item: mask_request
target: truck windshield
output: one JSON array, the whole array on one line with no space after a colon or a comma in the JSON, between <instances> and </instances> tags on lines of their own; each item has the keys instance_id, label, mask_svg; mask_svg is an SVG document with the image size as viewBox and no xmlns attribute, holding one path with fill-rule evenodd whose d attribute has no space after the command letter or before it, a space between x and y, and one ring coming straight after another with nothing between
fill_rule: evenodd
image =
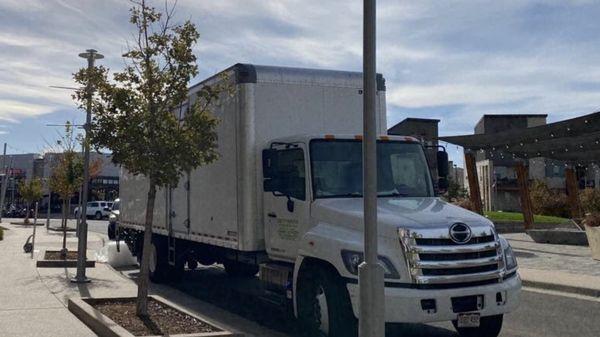
<instances>
[{"instance_id":1,"label":"truck windshield","mask_svg":"<svg viewBox=\"0 0 600 337\"><path fill-rule=\"evenodd\" d=\"M315 198L356 197L362 197L362 142L358 140L313 140L310 144L310 150L313 188ZM433 196L433 188L427 163L421 145L416 143L396 141L378 141L377 145L378 159L378 197L428 197Z\"/></svg>"}]
</instances>

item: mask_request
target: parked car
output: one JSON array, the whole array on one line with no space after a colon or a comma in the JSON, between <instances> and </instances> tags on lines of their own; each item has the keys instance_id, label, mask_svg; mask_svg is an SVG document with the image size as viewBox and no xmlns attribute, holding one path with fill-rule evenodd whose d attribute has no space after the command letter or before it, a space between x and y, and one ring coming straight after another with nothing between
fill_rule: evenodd
<instances>
[{"instance_id":1,"label":"parked car","mask_svg":"<svg viewBox=\"0 0 600 337\"><path fill-rule=\"evenodd\" d=\"M110 209L112 208L113 202L111 201L95 201L91 202L87 203L86 217L92 217L97 220L100 220L110 215ZM74 211L75 216L78 217L79 215L79 207L76 207Z\"/></svg>"},{"instance_id":2,"label":"parked car","mask_svg":"<svg viewBox=\"0 0 600 337\"><path fill-rule=\"evenodd\" d=\"M109 239L113 241L116 237L117 223L119 219L120 209L119 211L120 205L120 200L121 199L117 198L112 205L112 207L110 211L109 218L108 231L107 229Z\"/></svg>"}]
</instances>

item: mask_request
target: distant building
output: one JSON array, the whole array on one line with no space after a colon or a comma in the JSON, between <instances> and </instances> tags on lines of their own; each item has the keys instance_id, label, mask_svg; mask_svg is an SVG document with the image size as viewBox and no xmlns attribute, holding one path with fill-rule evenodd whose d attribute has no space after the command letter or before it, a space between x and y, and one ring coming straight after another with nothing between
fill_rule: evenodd
<instances>
[{"instance_id":1,"label":"distant building","mask_svg":"<svg viewBox=\"0 0 600 337\"><path fill-rule=\"evenodd\" d=\"M6 155L5 163L8 170L8 174L7 189L5 199L5 204L13 204L17 205L22 203L21 197L18 188L19 182L26 179L39 178L45 182L52 174L54 164L63 153L47 153L43 155L31 153L29 154L20 154ZM100 161L100 170L99 174L90 180L90 200L112 200L118 197L119 189L119 167L113 164L110 155L95 153L90 153L90 158L91 162ZM58 195L52 192L51 199L51 206L53 210L59 210L61 206ZM44 182L44 198L41 205L42 208L46 208L48 204L48 193L47 184ZM79 195L77 192L71 200L70 204L78 204ZM0 154L0 166L4 158ZM0 173L4 174L4 170L0 168ZM0 185L2 181L0 178Z\"/></svg>"},{"instance_id":2,"label":"distant building","mask_svg":"<svg viewBox=\"0 0 600 337\"><path fill-rule=\"evenodd\" d=\"M463 168L462 167L458 167L453 161L449 161L449 173L448 178L452 181L458 184L461 188L465 188L465 173Z\"/></svg>"}]
</instances>

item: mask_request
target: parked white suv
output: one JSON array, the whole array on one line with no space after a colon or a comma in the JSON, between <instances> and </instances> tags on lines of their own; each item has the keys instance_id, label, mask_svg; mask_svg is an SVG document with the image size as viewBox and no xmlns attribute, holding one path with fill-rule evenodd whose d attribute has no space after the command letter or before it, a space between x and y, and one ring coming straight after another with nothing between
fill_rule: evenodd
<instances>
[{"instance_id":1,"label":"parked white suv","mask_svg":"<svg viewBox=\"0 0 600 337\"><path fill-rule=\"evenodd\" d=\"M110 216L110 209L112 208L113 202L111 201L94 201L87 203L87 208L86 212L87 217L92 217L97 220L101 220L101 219ZM76 207L74 211L75 216L78 217L79 215L79 207Z\"/></svg>"}]
</instances>

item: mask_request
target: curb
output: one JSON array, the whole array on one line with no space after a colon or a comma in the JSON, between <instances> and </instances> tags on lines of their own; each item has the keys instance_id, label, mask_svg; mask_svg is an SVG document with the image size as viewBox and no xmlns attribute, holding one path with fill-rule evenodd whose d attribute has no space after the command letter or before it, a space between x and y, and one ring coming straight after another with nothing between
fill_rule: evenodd
<instances>
[{"instance_id":1,"label":"curb","mask_svg":"<svg viewBox=\"0 0 600 337\"><path fill-rule=\"evenodd\" d=\"M598 289L579 287L570 285L545 282L529 280L522 278L522 285L525 287L529 287L538 289L549 290L574 294L582 295L591 297L600 298L600 290Z\"/></svg>"}]
</instances>

